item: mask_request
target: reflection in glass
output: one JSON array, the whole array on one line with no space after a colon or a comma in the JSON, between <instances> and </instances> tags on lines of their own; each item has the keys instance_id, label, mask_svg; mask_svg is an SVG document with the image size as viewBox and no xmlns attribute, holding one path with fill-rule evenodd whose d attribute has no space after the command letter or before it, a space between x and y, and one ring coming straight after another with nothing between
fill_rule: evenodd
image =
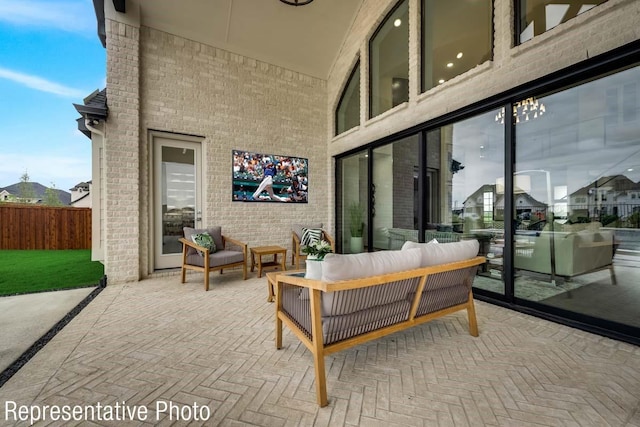
<instances>
[{"instance_id":1,"label":"reflection in glass","mask_svg":"<svg viewBox=\"0 0 640 427\"><path fill-rule=\"evenodd\" d=\"M359 125L360 121L360 67L359 63L355 66L354 70L347 83L336 110L336 135L337 135Z\"/></svg>"},{"instance_id":2,"label":"reflection in glass","mask_svg":"<svg viewBox=\"0 0 640 427\"><path fill-rule=\"evenodd\" d=\"M493 10L491 1L446 0L422 0L422 91L424 92L491 59L492 47L492 20Z\"/></svg>"},{"instance_id":3,"label":"reflection in glass","mask_svg":"<svg viewBox=\"0 0 640 427\"><path fill-rule=\"evenodd\" d=\"M640 315L637 302L632 298L640 278L640 139L640 124L636 88L640 82L640 69L636 67L539 98L546 106L545 116L516 125L516 178L528 177L529 184L514 193L516 224L514 264L516 269L515 292L517 297L603 319L640 327Z\"/></svg>"},{"instance_id":4,"label":"reflection in glass","mask_svg":"<svg viewBox=\"0 0 640 427\"><path fill-rule=\"evenodd\" d=\"M368 158L365 150L350 156L338 160L336 166L339 185L337 189L338 193L338 215L336 227L337 235L338 253L356 253L365 251L367 246L366 241L366 215L368 192Z\"/></svg>"},{"instance_id":5,"label":"reflection in glass","mask_svg":"<svg viewBox=\"0 0 640 427\"><path fill-rule=\"evenodd\" d=\"M522 43L549 30L606 1L607 0L565 0L561 2L549 0L519 0L520 19L519 26L520 31L518 43Z\"/></svg>"},{"instance_id":6,"label":"reflection in glass","mask_svg":"<svg viewBox=\"0 0 640 427\"><path fill-rule=\"evenodd\" d=\"M408 100L409 53L408 49L409 43L408 0L403 0L398 5L385 19L381 24L370 43L370 117L374 117Z\"/></svg>"},{"instance_id":7,"label":"reflection in glass","mask_svg":"<svg viewBox=\"0 0 640 427\"><path fill-rule=\"evenodd\" d=\"M182 246L177 239L183 236L183 227L194 227L195 196L196 192L195 169L195 151L191 149L162 146L162 176L161 180L162 214L162 233L163 237L162 254L174 254L182 252Z\"/></svg>"},{"instance_id":8,"label":"reflection in glass","mask_svg":"<svg viewBox=\"0 0 640 427\"><path fill-rule=\"evenodd\" d=\"M436 229L451 230L461 238L474 238L480 242L480 255L487 257L487 263L481 268L473 286L502 294L504 293L503 270L504 230L504 192L500 193L497 183L504 171L504 126L495 122L496 111L490 111L466 120L441 128L439 135L428 135L428 141L433 145L439 145L440 169L440 192L445 198L437 203L443 208L438 212L440 224L436 224ZM433 165L438 153L428 149L428 166ZM434 236L439 242L442 234ZM440 144L433 144L437 139Z\"/></svg>"},{"instance_id":9,"label":"reflection in glass","mask_svg":"<svg viewBox=\"0 0 640 427\"><path fill-rule=\"evenodd\" d=\"M418 197L419 139L417 134L373 150L373 187L372 211L374 232L373 237L373 246L375 250L400 249L405 240L418 241Z\"/></svg>"}]
</instances>

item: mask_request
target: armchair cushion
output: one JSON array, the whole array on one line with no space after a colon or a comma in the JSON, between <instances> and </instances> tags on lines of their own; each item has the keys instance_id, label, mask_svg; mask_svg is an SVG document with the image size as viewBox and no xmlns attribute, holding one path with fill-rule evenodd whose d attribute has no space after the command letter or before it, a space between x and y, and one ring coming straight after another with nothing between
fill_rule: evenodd
<instances>
[{"instance_id":1,"label":"armchair cushion","mask_svg":"<svg viewBox=\"0 0 640 427\"><path fill-rule=\"evenodd\" d=\"M323 231L321 228L302 228L301 246L307 246L319 241L322 239Z\"/></svg>"},{"instance_id":2,"label":"armchair cushion","mask_svg":"<svg viewBox=\"0 0 640 427\"><path fill-rule=\"evenodd\" d=\"M320 229L324 226L323 225L322 223L317 223L313 224L292 224L292 230L300 240L302 237L303 232L303 228L314 229Z\"/></svg>"},{"instance_id":3,"label":"armchair cushion","mask_svg":"<svg viewBox=\"0 0 640 427\"><path fill-rule=\"evenodd\" d=\"M244 254L240 251L226 250L217 251L217 252L209 254L209 265L211 268L241 262L243 262L244 258ZM196 253L191 255L187 255L187 264L201 266L199 267L204 267L204 258Z\"/></svg>"},{"instance_id":4,"label":"armchair cushion","mask_svg":"<svg viewBox=\"0 0 640 427\"><path fill-rule=\"evenodd\" d=\"M223 250L224 246L222 237L221 228L220 226L215 226L204 229L197 229L189 227L184 227L183 230L185 239L189 240L193 240L192 236L195 234L200 234L206 232L212 237L217 250ZM190 247L189 247L187 251L187 255L197 254L196 250Z\"/></svg>"},{"instance_id":5,"label":"armchair cushion","mask_svg":"<svg viewBox=\"0 0 640 427\"><path fill-rule=\"evenodd\" d=\"M193 242L200 246L207 248L209 251L209 253L215 253L217 248L211 235L207 232L202 232L204 233L192 234L192 238ZM199 255L204 256L204 252L198 251Z\"/></svg>"}]
</instances>

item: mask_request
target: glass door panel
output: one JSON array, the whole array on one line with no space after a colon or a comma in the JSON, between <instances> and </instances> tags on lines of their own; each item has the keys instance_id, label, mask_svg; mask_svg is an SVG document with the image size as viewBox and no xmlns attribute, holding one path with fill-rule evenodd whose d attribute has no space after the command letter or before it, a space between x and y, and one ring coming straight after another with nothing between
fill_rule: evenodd
<instances>
[{"instance_id":1,"label":"glass door panel","mask_svg":"<svg viewBox=\"0 0 640 427\"><path fill-rule=\"evenodd\" d=\"M636 66L565 90L537 98L533 97L516 104L516 166L514 194L517 229L515 239L515 297L605 320L640 328L637 285L640 281L640 236L638 219L640 215L640 101L640 67ZM537 111L544 109L544 115L533 118L531 105L537 105Z\"/></svg>"},{"instance_id":2,"label":"glass door panel","mask_svg":"<svg viewBox=\"0 0 640 427\"><path fill-rule=\"evenodd\" d=\"M200 163L200 144L191 142L179 141L162 138L155 138L155 217L156 230L155 268L171 268L180 266L181 261L182 245L178 240L183 234L183 227L200 227L202 215L200 205L199 189Z\"/></svg>"}]
</instances>

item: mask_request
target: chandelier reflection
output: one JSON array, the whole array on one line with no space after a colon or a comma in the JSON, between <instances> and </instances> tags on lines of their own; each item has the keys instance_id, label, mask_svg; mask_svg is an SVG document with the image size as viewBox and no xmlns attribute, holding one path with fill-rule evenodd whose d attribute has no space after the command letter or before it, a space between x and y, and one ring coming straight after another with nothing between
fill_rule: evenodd
<instances>
[{"instance_id":1,"label":"chandelier reflection","mask_svg":"<svg viewBox=\"0 0 640 427\"><path fill-rule=\"evenodd\" d=\"M534 97L530 97L521 101L520 101L513 105L513 114L516 125L522 121L528 121L542 116L546 112L546 108L544 104ZM504 106L495 116L495 121L504 124L505 112Z\"/></svg>"}]
</instances>

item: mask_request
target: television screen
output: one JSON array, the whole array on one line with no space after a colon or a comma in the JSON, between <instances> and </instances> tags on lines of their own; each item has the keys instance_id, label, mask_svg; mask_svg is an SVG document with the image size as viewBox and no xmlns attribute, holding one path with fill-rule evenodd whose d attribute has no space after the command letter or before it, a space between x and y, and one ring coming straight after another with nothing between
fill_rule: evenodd
<instances>
[{"instance_id":1,"label":"television screen","mask_svg":"<svg viewBox=\"0 0 640 427\"><path fill-rule=\"evenodd\" d=\"M307 203L308 191L308 159L296 157L251 152L239 150L233 150L233 201L260 202Z\"/></svg>"}]
</instances>

